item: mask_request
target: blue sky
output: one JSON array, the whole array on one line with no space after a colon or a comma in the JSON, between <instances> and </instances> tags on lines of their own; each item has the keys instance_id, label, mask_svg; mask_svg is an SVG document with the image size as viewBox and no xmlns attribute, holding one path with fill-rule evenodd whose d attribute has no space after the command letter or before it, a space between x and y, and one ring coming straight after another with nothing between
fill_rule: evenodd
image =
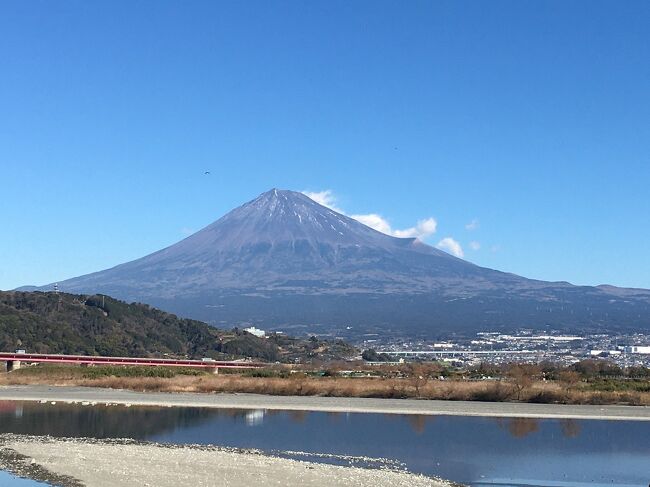
<instances>
[{"instance_id":1,"label":"blue sky","mask_svg":"<svg viewBox=\"0 0 650 487\"><path fill-rule=\"evenodd\" d=\"M328 193L329 203L353 215L378 214L394 231L417 227L417 221L435 218L423 237L431 244L458 242L465 258L475 263L540 279L650 287L650 196L650 3L646 1L463 2L459 1L170 2L154 1L10 1L0 4L0 147L2 230L0 234L0 289L51 282L116 265L169 245L271 187Z\"/></svg>"}]
</instances>

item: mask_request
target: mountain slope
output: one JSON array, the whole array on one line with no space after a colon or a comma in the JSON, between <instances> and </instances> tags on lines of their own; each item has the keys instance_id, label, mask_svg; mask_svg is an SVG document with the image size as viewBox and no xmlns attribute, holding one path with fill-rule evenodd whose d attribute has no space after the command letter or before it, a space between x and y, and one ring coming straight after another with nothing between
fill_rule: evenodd
<instances>
[{"instance_id":1,"label":"mountain slope","mask_svg":"<svg viewBox=\"0 0 650 487\"><path fill-rule=\"evenodd\" d=\"M137 260L106 270L61 282L60 289L69 292L104 293L128 300L146 302L180 314L219 324L254 323L266 327L312 326L319 323L325 327L349 325L371 328L424 331L430 333L470 328L555 325L578 328L637 326L650 327L650 291L607 287L582 287L534 280L477 266L410 238L397 238L385 235L317 203L300 193L274 189L232 211L212 224L175 245Z\"/></svg>"}]
</instances>

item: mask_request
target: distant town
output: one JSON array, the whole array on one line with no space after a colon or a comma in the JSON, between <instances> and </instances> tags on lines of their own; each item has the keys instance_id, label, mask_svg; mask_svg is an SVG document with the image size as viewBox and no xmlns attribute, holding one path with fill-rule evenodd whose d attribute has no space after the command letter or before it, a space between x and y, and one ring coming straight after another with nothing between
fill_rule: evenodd
<instances>
[{"instance_id":1,"label":"distant town","mask_svg":"<svg viewBox=\"0 0 650 487\"><path fill-rule=\"evenodd\" d=\"M601 358L609 360L622 367L639 366L650 367L650 334L643 333L623 334L598 334L568 335L558 331L543 331L522 329L510 334L494 331L479 332L472 336L436 341L400 339L387 339L376 333L367 334L357 346L364 349L373 349L380 354L385 354L396 360L435 360L447 362L456 366L470 366L486 363L496 364L514 362L540 363L546 361L564 365L569 365L587 359Z\"/></svg>"}]
</instances>

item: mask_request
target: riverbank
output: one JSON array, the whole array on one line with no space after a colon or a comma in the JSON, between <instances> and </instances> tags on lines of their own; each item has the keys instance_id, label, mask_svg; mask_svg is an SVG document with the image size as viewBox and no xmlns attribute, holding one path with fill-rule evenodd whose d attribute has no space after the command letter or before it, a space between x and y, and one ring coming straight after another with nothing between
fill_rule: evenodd
<instances>
[{"instance_id":1,"label":"riverbank","mask_svg":"<svg viewBox=\"0 0 650 487\"><path fill-rule=\"evenodd\" d=\"M307 396L343 398L409 399L428 400L496 402L525 402L537 404L616 405L650 406L650 381L644 379L583 381L573 372L558 375L562 380L534 380L525 365L513 366L517 374L498 379L471 380L463 377L435 379L430 378L437 365L409 364L401 368L366 371L358 370L342 375L336 372L290 370L283 367L233 373L227 370L217 376L192 369L172 369L160 367L103 367L39 366L27 367L4 374L0 373L0 386L28 385L75 386L131 390L141 392L194 393L243 393L276 396Z\"/></svg>"},{"instance_id":2,"label":"riverbank","mask_svg":"<svg viewBox=\"0 0 650 487\"><path fill-rule=\"evenodd\" d=\"M29 386L0 386L0 400L24 401L73 402L88 406L95 404L107 404L173 407L199 407L231 409L257 409L394 414L479 416L497 417L617 420L650 421L650 407L608 405L571 405L491 402L356 398L300 396L277 396L253 394L222 394L139 392L115 389L80 387L65 387L33 385Z\"/></svg>"},{"instance_id":3,"label":"riverbank","mask_svg":"<svg viewBox=\"0 0 650 487\"><path fill-rule=\"evenodd\" d=\"M234 487L291 485L366 486L386 485L424 487L451 487L452 484L436 479L403 471L384 469L372 469L316 463L269 456L256 451L214 447L165 445L124 440L58 439L48 437L10 435L0 435L1 455L6 467L23 476L53 481L66 487L139 487L143 486L172 487L191 485L195 487L209 487L215 485L215 478L223 487Z\"/></svg>"}]
</instances>

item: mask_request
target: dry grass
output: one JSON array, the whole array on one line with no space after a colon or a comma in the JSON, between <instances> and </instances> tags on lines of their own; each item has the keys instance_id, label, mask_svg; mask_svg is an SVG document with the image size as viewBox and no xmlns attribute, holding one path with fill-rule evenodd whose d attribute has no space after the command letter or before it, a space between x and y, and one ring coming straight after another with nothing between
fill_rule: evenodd
<instances>
[{"instance_id":1,"label":"dry grass","mask_svg":"<svg viewBox=\"0 0 650 487\"><path fill-rule=\"evenodd\" d=\"M236 374L211 375L205 374L195 376L179 375L170 378L154 377L84 377L83 369L72 367L51 368L45 374L37 368L0 375L0 384L13 385L25 384L72 385L159 392L191 392L210 393L231 392L281 395L351 397L388 398L409 398L476 401L513 401L517 395L516 387L509 381L428 380L424 382L406 378L387 378L369 377L357 378L335 377L310 377L300 373L292 374L288 377L252 377ZM650 392L607 392L576 388L568 391L555 382L545 382L537 381L521 393L522 402L584 404L617 404L650 405Z\"/></svg>"}]
</instances>

